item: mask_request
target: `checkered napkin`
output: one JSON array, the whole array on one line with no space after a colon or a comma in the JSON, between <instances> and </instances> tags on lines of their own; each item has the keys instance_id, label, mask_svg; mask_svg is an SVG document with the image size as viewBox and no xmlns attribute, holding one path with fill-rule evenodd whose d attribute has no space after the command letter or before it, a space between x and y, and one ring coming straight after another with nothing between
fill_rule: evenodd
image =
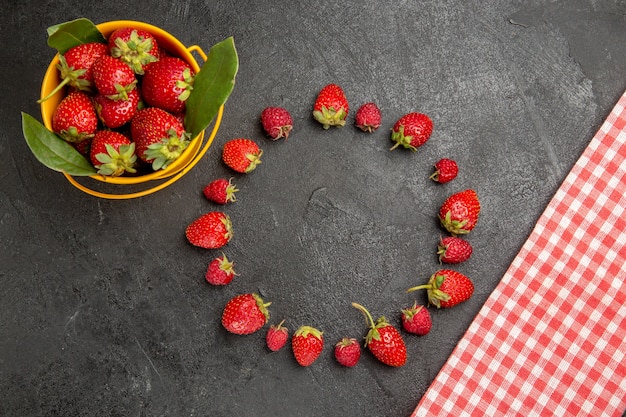
<instances>
[{"instance_id":1,"label":"checkered napkin","mask_svg":"<svg viewBox=\"0 0 626 417\"><path fill-rule=\"evenodd\" d=\"M621 416L626 409L626 92L575 165L546 209L523 247L414 411L411 417L450 416Z\"/></svg>"}]
</instances>

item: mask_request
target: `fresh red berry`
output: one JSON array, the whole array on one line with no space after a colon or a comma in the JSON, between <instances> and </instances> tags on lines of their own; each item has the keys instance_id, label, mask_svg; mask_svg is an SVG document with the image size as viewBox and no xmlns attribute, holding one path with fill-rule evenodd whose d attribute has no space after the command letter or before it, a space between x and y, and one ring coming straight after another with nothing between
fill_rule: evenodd
<instances>
[{"instance_id":1,"label":"fresh red berry","mask_svg":"<svg viewBox=\"0 0 626 417\"><path fill-rule=\"evenodd\" d=\"M412 307L401 309L403 329L410 333L423 336L429 333L432 327L432 321L431 316L426 307L414 303Z\"/></svg>"},{"instance_id":2,"label":"fresh red berry","mask_svg":"<svg viewBox=\"0 0 626 417\"><path fill-rule=\"evenodd\" d=\"M211 182L203 189L203 193L206 198L211 201L223 205L232 202L236 201L235 193L239 191L236 187L232 182L232 178L228 180L224 178L220 178Z\"/></svg>"},{"instance_id":3,"label":"fresh red berry","mask_svg":"<svg viewBox=\"0 0 626 417\"><path fill-rule=\"evenodd\" d=\"M283 348L287 341L289 336L288 330L284 325L283 327L284 320L277 325L271 325L266 334L266 344L269 350L274 352L279 350Z\"/></svg>"},{"instance_id":4,"label":"fresh red berry","mask_svg":"<svg viewBox=\"0 0 626 417\"><path fill-rule=\"evenodd\" d=\"M418 147L422 146L428 141L433 129L433 121L425 114L413 112L404 115L397 121L392 129L391 139L395 143L391 149L394 149L399 146L416 151Z\"/></svg>"},{"instance_id":5,"label":"fresh red berry","mask_svg":"<svg viewBox=\"0 0 626 417\"><path fill-rule=\"evenodd\" d=\"M359 362L361 354L361 350L360 346L358 342L355 338L346 338L342 338L342 339L335 344L334 351L334 355L337 362L344 366L349 367L353 367Z\"/></svg>"},{"instance_id":6,"label":"fresh red berry","mask_svg":"<svg viewBox=\"0 0 626 417\"><path fill-rule=\"evenodd\" d=\"M215 211L204 214L192 222L186 229L186 237L192 245L208 249L217 249L222 247L228 243L233 236L232 224L229 216L221 212Z\"/></svg>"},{"instance_id":7,"label":"fresh red berry","mask_svg":"<svg viewBox=\"0 0 626 417\"><path fill-rule=\"evenodd\" d=\"M463 274L457 271L446 269L441 269L431 276L427 284L420 285L415 287L409 288L406 292L418 291L416 290L427 289L429 304L439 307L447 308L455 306L471 298L474 290L474 286L471 280Z\"/></svg>"},{"instance_id":8,"label":"fresh red berry","mask_svg":"<svg viewBox=\"0 0 626 417\"><path fill-rule=\"evenodd\" d=\"M257 165L261 163L261 157L263 152L254 141L246 138L237 138L227 141L224 145L222 153L222 159L225 164L236 172L243 173L249 173L255 169Z\"/></svg>"},{"instance_id":9,"label":"fresh red berry","mask_svg":"<svg viewBox=\"0 0 626 417\"><path fill-rule=\"evenodd\" d=\"M355 125L360 129L365 132L372 132L376 130L380 127L382 119L381 111L376 104L372 102L369 102L362 105L357 111L355 115Z\"/></svg>"},{"instance_id":10,"label":"fresh red berry","mask_svg":"<svg viewBox=\"0 0 626 417\"><path fill-rule=\"evenodd\" d=\"M136 173L135 167L137 158L135 152L135 146L128 137L118 132L109 130L98 130L92 140L90 150L90 159L94 167L98 169L98 173L107 176L120 176L126 172L131 173Z\"/></svg>"},{"instance_id":11,"label":"fresh red berry","mask_svg":"<svg viewBox=\"0 0 626 417\"><path fill-rule=\"evenodd\" d=\"M149 64L157 61L160 57L160 49L156 39L150 32L140 29L129 27L117 28L109 37L108 44L111 55L128 65L135 74L144 74L144 71Z\"/></svg>"},{"instance_id":12,"label":"fresh red berry","mask_svg":"<svg viewBox=\"0 0 626 417\"><path fill-rule=\"evenodd\" d=\"M122 99L116 100L111 99L101 94L97 94L94 98L94 104L100 121L108 128L115 129L120 127L131 121L137 112L140 100L139 89L134 89L128 92L128 98L125 100Z\"/></svg>"},{"instance_id":13,"label":"fresh red berry","mask_svg":"<svg viewBox=\"0 0 626 417\"><path fill-rule=\"evenodd\" d=\"M351 305L361 311L365 316L370 328L365 338L365 345L370 351L380 362L393 367L397 367L402 366L406 363L407 357L406 345L399 331L392 325L386 321L385 317L381 317L375 322L367 309L363 306L353 302Z\"/></svg>"},{"instance_id":14,"label":"fresh red berry","mask_svg":"<svg viewBox=\"0 0 626 417\"><path fill-rule=\"evenodd\" d=\"M437 251L440 263L447 263L452 264L464 262L472 256L473 248L469 242L461 238L454 236L449 236L440 239Z\"/></svg>"},{"instance_id":15,"label":"fresh red berry","mask_svg":"<svg viewBox=\"0 0 626 417\"><path fill-rule=\"evenodd\" d=\"M98 119L95 108L90 98L86 93L79 91L74 91L63 98L55 110L52 117L52 130L67 141L77 143L94 136L98 126Z\"/></svg>"},{"instance_id":16,"label":"fresh red berry","mask_svg":"<svg viewBox=\"0 0 626 417\"><path fill-rule=\"evenodd\" d=\"M122 99L126 100L128 97L128 92L135 88L137 83L137 79L130 67L123 62L109 55L103 55L96 60L93 65L93 80L98 92L103 95L115 100Z\"/></svg>"},{"instance_id":17,"label":"fresh red berry","mask_svg":"<svg viewBox=\"0 0 626 417\"><path fill-rule=\"evenodd\" d=\"M434 164L435 171L430 177L433 181L440 183L446 183L452 180L457 176L458 172L458 165L453 159L443 158Z\"/></svg>"},{"instance_id":18,"label":"fresh red berry","mask_svg":"<svg viewBox=\"0 0 626 417\"><path fill-rule=\"evenodd\" d=\"M269 319L269 312L266 308L272 303L265 303L259 295L252 293L237 295L227 302L223 311L221 321L225 329L232 333L242 335L251 334L259 330L266 324Z\"/></svg>"},{"instance_id":19,"label":"fresh red berry","mask_svg":"<svg viewBox=\"0 0 626 417\"><path fill-rule=\"evenodd\" d=\"M236 275L234 268L234 263L229 260L223 253L222 256L216 257L209 264L205 276L207 282L213 285L227 285L233 280Z\"/></svg>"},{"instance_id":20,"label":"fresh red berry","mask_svg":"<svg viewBox=\"0 0 626 417\"><path fill-rule=\"evenodd\" d=\"M345 94L342 88L336 84L328 84L322 88L318 95L314 104L313 117L322 124L324 129L327 129L331 126L335 126L340 127L345 125L345 121L349 111L349 105Z\"/></svg>"},{"instance_id":21,"label":"fresh red berry","mask_svg":"<svg viewBox=\"0 0 626 417\"><path fill-rule=\"evenodd\" d=\"M478 220L481 208L477 194L473 189L468 189L449 196L444 202L440 208L439 213L439 218L442 226L453 235L466 234L473 230Z\"/></svg>"},{"instance_id":22,"label":"fresh red berry","mask_svg":"<svg viewBox=\"0 0 626 417\"><path fill-rule=\"evenodd\" d=\"M293 120L291 114L285 109L281 107L266 107L261 114L261 123L264 130L269 137L273 140L283 138L287 139L293 128Z\"/></svg>"},{"instance_id":23,"label":"fresh red berry","mask_svg":"<svg viewBox=\"0 0 626 417\"><path fill-rule=\"evenodd\" d=\"M136 144L136 151L138 156L142 161L152 164L153 171L166 168L172 162L178 158L187 147L189 143L189 136L180 120L173 115L161 109L153 107L139 109L131 121L131 138Z\"/></svg>"},{"instance_id":24,"label":"fresh red berry","mask_svg":"<svg viewBox=\"0 0 626 417\"><path fill-rule=\"evenodd\" d=\"M173 57L165 57L153 63L146 69L143 77L141 86L143 99L148 106L157 107L174 114L184 112L186 108L186 102L193 88L194 78L195 74L189 64L179 58Z\"/></svg>"},{"instance_id":25,"label":"fresh red berry","mask_svg":"<svg viewBox=\"0 0 626 417\"><path fill-rule=\"evenodd\" d=\"M292 338L292 350L295 358L299 365L304 366L310 366L320 355L323 350L324 342L323 337L323 333L317 329L309 326L301 326L294 334Z\"/></svg>"}]
</instances>

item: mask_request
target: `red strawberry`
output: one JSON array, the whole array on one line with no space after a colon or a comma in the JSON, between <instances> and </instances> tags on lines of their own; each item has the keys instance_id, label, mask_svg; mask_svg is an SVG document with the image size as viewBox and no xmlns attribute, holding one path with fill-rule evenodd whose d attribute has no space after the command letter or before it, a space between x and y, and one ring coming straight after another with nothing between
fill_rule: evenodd
<instances>
[{"instance_id":1,"label":"red strawberry","mask_svg":"<svg viewBox=\"0 0 626 417\"><path fill-rule=\"evenodd\" d=\"M406 363L407 357L406 345L399 331L392 325L387 322L385 317L381 317L375 322L366 308L361 305L353 302L352 306L358 309L365 315L370 327L365 339L365 345L376 358L383 363L390 366L397 367L402 366Z\"/></svg>"},{"instance_id":2,"label":"red strawberry","mask_svg":"<svg viewBox=\"0 0 626 417\"><path fill-rule=\"evenodd\" d=\"M412 307L401 310L402 316L402 323L403 327L407 332L423 336L429 333L432 327L432 322L431 315L425 307L414 303Z\"/></svg>"},{"instance_id":3,"label":"red strawberry","mask_svg":"<svg viewBox=\"0 0 626 417\"><path fill-rule=\"evenodd\" d=\"M453 159L443 158L434 164L435 172L429 178L439 183L446 183L452 180L457 176L458 172L458 165Z\"/></svg>"},{"instance_id":4,"label":"red strawberry","mask_svg":"<svg viewBox=\"0 0 626 417\"><path fill-rule=\"evenodd\" d=\"M98 130L91 143L90 152L90 159L95 168L97 168L99 174L110 176L118 176L127 172L132 173L136 172L134 167L137 159L135 152L135 145L124 135L118 132L107 130Z\"/></svg>"},{"instance_id":5,"label":"red strawberry","mask_svg":"<svg viewBox=\"0 0 626 417\"><path fill-rule=\"evenodd\" d=\"M139 158L146 163L151 163L154 171L166 168L171 162L178 158L187 147L189 143L189 134L185 132L184 127L180 120L173 115L161 109L152 107L148 107L137 111L131 122L131 138L136 144L136 151Z\"/></svg>"},{"instance_id":6,"label":"red strawberry","mask_svg":"<svg viewBox=\"0 0 626 417\"><path fill-rule=\"evenodd\" d=\"M211 201L223 205L232 202L236 201L235 193L239 191L236 187L232 182L232 178L228 180L220 178L215 180L210 183L203 189L203 193L206 198Z\"/></svg>"},{"instance_id":7,"label":"red strawberry","mask_svg":"<svg viewBox=\"0 0 626 417\"><path fill-rule=\"evenodd\" d=\"M458 237L451 236L440 239L437 252L440 262L453 264L463 262L467 260L471 257L473 250L471 244L467 241Z\"/></svg>"},{"instance_id":8,"label":"red strawberry","mask_svg":"<svg viewBox=\"0 0 626 417\"><path fill-rule=\"evenodd\" d=\"M259 330L266 324L269 319L269 312L266 308L272 303L265 303L259 295L252 293L238 295L228 301L223 311L221 322L225 329L234 334L245 335L253 333Z\"/></svg>"},{"instance_id":9,"label":"red strawberry","mask_svg":"<svg viewBox=\"0 0 626 417\"><path fill-rule=\"evenodd\" d=\"M288 339L288 330L284 325L283 327L284 320L277 325L270 326L266 335L266 344L269 350L274 352L280 350L286 343Z\"/></svg>"},{"instance_id":10,"label":"red strawberry","mask_svg":"<svg viewBox=\"0 0 626 417\"><path fill-rule=\"evenodd\" d=\"M456 193L448 197L442 205L439 211L439 218L442 226L447 230L454 235L465 234L469 233L475 226L479 217L481 206L477 194L473 189L468 189L464 191Z\"/></svg>"},{"instance_id":11,"label":"red strawberry","mask_svg":"<svg viewBox=\"0 0 626 417\"><path fill-rule=\"evenodd\" d=\"M429 138L433 129L433 123L427 115L421 113L413 112L404 115L396 122L392 130L391 139L395 143L391 149L392 150L401 145L406 148L416 151L418 147L422 146Z\"/></svg>"},{"instance_id":12,"label":"red strawberry","mask_svg":"<svg viewBox=\"0 0 626 417\"><path fill-rule=\"evenodd\" d=\"M360 345L356 339L355 338L342 338L334 347L334 355L336 360L342 365L348 367L352 367L356 365L360 359L361 353Z\"/></svg>"},{"instance_id":13,"label":"red strawberry","mask_svg":"<svg viewBox=\"0 0 626 417\"><path fill-rule=\"evenodd\" d=\"M422 289L427 289L429 303L439 308L441 307L448 308L456 305L469 299L472 295L474 290L474 286L471 280L466 276L456 271L447 269L443 269L438 271L429 278L429 283L411 288L406 291L410 292Z\"/></svg>"},{"instance_id":14,"label":"red strawberry","mask_svg":"<svg viewBox=\"0 0 626 417\"><path fill-rule=\"evenodd\" d=\"M186 230L186 236L188 240L192 245L208 249L216 249L222 247L228 243L232 237L233 233L232 228L232 224L230 218L227 214L220 212L209 212L199 217L188 226Z\"/></svg>"},{"instance_id":15,"label":"red strawberry","mask_svg":"<svg viewBox=\"0 0 626 417\"><path fill-rule=\"evenodd\" d=\"M260 158L263 152L254 141L244 138L237 138L229 141L224 144L222 155L222 159L226 165L235 171L241 173L248 173L254 170L261 162Z\"/></svg>"},{"instance_id":16,"label":"red strawberry","mask_svg":"<svg viewBox=\"0 0 626 417\"><path fill-rule=\"evenodd\" d=\"M376 104L372 102L370 102L362 105L357 111L355 115L355 123L358 128L365 132L372 132L376 130L380 127L382 118L380 110Z\"/></svg>"},{"instance_id":17,"label":"red strawberry","mask_svg":"<svg viewBox=\"0 0 626 417\"><path fill-rule=\"evenodd\" d=\"M81 142L75 142L71 143L73 146L78 152L84 156L89 157L90 152L91 144L93 137L82 140Z\"/></svg>"},{"instance_id":18,"label":"red strawberry","mask_svg":"<svg viewBox=\"0 0 626 417\"><path fill-rule=\"evenodd\" d=\"M109 55L103 55L96 60L93 65L93 80L98 92L103 95L115 100L121 99L125 100L128 99L128 94L132 89L136 88L137 78L129 66L120 60Z\"/></svg>"},{"instance_id":19,"label":"red strawberry","mask_svg":"<svg viewBox=\"0 0 626 417\"><path fill-rule=\"evenodd\" d=\"M134 89L128 92L128 100L113 100L101 94L97 94L94 98L94 102L97 113L100 120L106 127L113 129L120 127L129 122L134 116L138 110L140 100L139 89Z\"/></svg>"},{"instance_id":20,"label":"red strawberry","mask_svg":"<svg viewBox=\"0 0 626 417\"><path fill-rule=\"evenodd\" d=\"M315 101L313 115L316 120L322 124L324 129L327 129L331 126L335 126L340 127L345 125L345 121L348 114L349 108L348 102L344 92L340 86L336 84L328 84L320 91Z\"/></svg>"},{"instance_id":21,"label":"red strawberry","mask_svg":"<svg viewBox=\"0 0 626 417\"><path fill-rule=\"evenodd\" d=\"M108 48L106 44L94 42L77 45L67 50L63 55L59 56L59 64L55 65L59 72L61 81L49 95L37 102L41 103L55 94L66 85L78 90L90 92L93 80L93 73L92 68L93 64L100 56L108 54Z\"/></svg>"},{"instance_id":22,"label":"red strawberry","mask_svg":"<svg viewBox=\"0 0 626 417\"><path fill-rule=\"evenodd\" d=\"M88 95L83 92L76 91L67 95L59 104L55 110L52 117L52 130L68 142L80 142L88 138L92 138L97 129L98 123L98 118L93 104Z\"/></svg>"},{"instance_id":23,"label":"red strawberry","mask_svg":"<svg viewBox=\"0 0 626 417\"><path fill-rule=\"evenodd\" d=\"M108 44L111 55L125 63L137 74L144 74L147 65L158 60L160 56L160 49L156 38L150 33L144 30L127 27L116 29L109 37Z\"/></svg>"},{"instance_id":24,"label":"red strawberry","mask_svg":"<svg viewBox=\"0 0 626 417\"><path fill-rule=\"evenodd\" d=\"M208 265L205 277L207 282L213 285L226 285L230 283L237 274L234 272L234 263L229 260L223 253L222 256L214 258Z\"/></svg>"},{"instance_id":25,"label":"red strawberry","mask_svg":"<svg viewBox=\"0 0 626 417\"><path fill-rule=\"evenodd\" d=\"M304 366L309 366L318 358L323 350L324 341L323 338L323 333L317 329L309 326L301 326L294 334L292 338L292 349L295 358L299 365Z\"/></svg>"},{"instance_id":26,"label":"red strawberry","mask_svg":"<svg viewBox=\"0 0 626 417\"><path fill-rule=\"evenodd\" d=\"M146 69L143 77L141 86L143 98L147 105L160 108L171 113L182 113L186 107L186 101L193 89L194 73L191 67L186 62L179 58L173 57L165 57L153 63Z\"/></svg>"},{"instance_id":27,"label":"red strawberry","mask_svg":"<svg viewBox=\"0 0 626 417\"><path fill-rule=\"evenodd\" d=\"M281 107L266 107L261 114L261 122L265 132L267 133L272 140L283 138L287 139L289 134L292 130L293 126L293 122L291 114L285 109Z\"/></svg>"}]
</instances>

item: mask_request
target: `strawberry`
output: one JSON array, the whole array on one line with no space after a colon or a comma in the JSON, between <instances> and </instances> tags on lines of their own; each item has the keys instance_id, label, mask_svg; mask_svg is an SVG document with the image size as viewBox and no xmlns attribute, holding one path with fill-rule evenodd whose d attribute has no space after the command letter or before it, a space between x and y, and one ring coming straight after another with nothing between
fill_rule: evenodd
<instances>
[{"instance_id":1,"label":"strawberry","mask_svg":"<svg viewBox=\"0 0 626 417\"><path fill-rule=\"evenodd\" d=\"M228 243L232 237L233 233L232 227L232 223L229 216L224 213L215 211L204 214L192 222L186 229L186 237L192 245L208 249L216 249L222 247Z\"/></svg>"},{"instance_id":2,"label":"strawberry","mask_svg":"<svg viewBox=\"0 0 626 417\"><path fill-rule=\"evenodd\" d=\"M232 182L232 178L228 180L223 178L219 178L211 182L203 189L203 193L206 198L211 201L223 205L232 202L236 201L235 193L239 191L236 187Z\"/></svg>"},{"instance_id":3,"label":"strawberry","mask_svg":"<svg viewBox=\"0 0 626 417\"><path fill-rule=\"evenodd\" d=\"M360 358L361 354L361 350L357 339L344 337L340 341L335 344L334 351L334 355L337 362L344 366L348 367L352 367L356 365Z\"/></svg>"},{"instance_id":4,"label":"strawberry","mask_svg":"<svg viewBox=\"0 0 626 417\"><path fill-rule=\"evenodd\" d=\"M285 109L281 107L266 107L261 114L261 123L264 130L269 137L273 140L283 138L287 139L289 134L292 130L293 126L293 122L291 114Z\"/></svg>"},{"instance_id":5,"label":"strawberry","mask_svg":"<svg viewBox=\"0 0 626 417\"><path fill-rule=\"evenodd\" d=\"M143 99L148 106L157 107L172 113L181 113L185 111L186 105L186 101L193 89L194 73L189 64L179 58L173 57L165 57L153 63L146 69L143 77L141 86Z\"/></svg>"},{"instance_id":6,"label":"strawberry","mask_svg":"<svg viewBox=\"0 0 626 417\"><path fill-rule=\"evenodd\" d=\"M137 159L135 152L135 145L124 135L118 132L107 130L98 130L93 138L90 149L90 159L95 168L97 168L99 174L110 176L119 176L126 172L135 173L136 171L134 167Z\"/></svg>"},{"instance_id":7,"label":"strawberry","mask_svg":"<svg viewBox=\"0 0 626 417\"><path fill-rule=\"evenodd\" d=\"M228 301L223 311L221 322L225 329L232 333L242 335L251 334L259 330L266 324L269 319L269 312L266 308L272 303L265 303L261 297L253 292L236 296Z\"/></svg>"},{"instance_id":8,"label":"strawberry","mask_svg":"<svg viewBox=\"0 0 626 417\"><path fill-rule=\"evenodd\" d=\"M427 309L423 306L419 305L415 302L412 307L406 308L401 310L402 318L402 326L407 332L422 336L428 334L432 327L432 321L431 316Z\"/></svg>"},{"instance_id":9,"label":"strawberry","mask_svg":"<svg viewBox=\"0 0 626 417\"><path fill-rule=\"evenodd\" d=\"M372 102L369 102L362 105L357 111L355 115L355 125L360 129L365 132L372 132L376 130L380 127L382 118L380 110L376 104Z\"/></svg>"},{"instance_id":10,"label":"strawberry","mask_svg":"<svg viewBox=\"0 0 626 417\"><path fill-rule=\"evenodd\" d=\"M53 91L44 98L38 101L38 103L45 101L55 94L66 85L78 90L89 92L92 91L93 75L92 67L96 59L103 55L108 54L108 45L101 43L93 42L78 45L67 50L63 55L59 56L59 64L55 65L58 70L61 81L54 89Z\"/></svg>"},{"instance_id":11,"label":"strawberry","mask_svg":"<svg viewBox=\"0 0 626 417\"><path fill-rule=\"evenodd\" d=\"M71 144L80 154L84 156L89 157L90 152L91 144L93 137L92 137L84 139L80 142L75 142L71 143Z\"/></svg>"},{"instance_id":12,"label":"strawberry","mask_svg":"<svg viewBox=\"0 0 626 417\"><path fill-rule=\"evenodd\" d=\"M139 89L134 89L128 92L128 100L113 100L101 94L97 94L94 98L94 104L100 121L107 127L113 129L120 127L129 122L134 116L138 110L140 100Z\"/></svg>"},{"instance_id":13,"label":"strawberry","mask_svg":"<svg viewBox=\"0 0 626 417\"><path fill-rule=\"evenodd\" d=\"M209 264L206 271L205 278L207 282L213 285L226 285L230 283L236 275L234 268L234 263L229 260L223 253L222 256L214 258Z\"/></svg>"},{"instance_id":14,"label":"strawberry","mask_svg":"<svg viewBox=\"0 0 626 417\"><path fill-rule=\"evenodd\" d=\"M151 163L154 171L166 168L171 162L178 158L187 147L189 143L189 134L185 132L183 124L173 115L161 109L153 107L149 107L137 111L131 122L131 138L136 144L136 151L139 158L146 163Z\"/></svg>"},{"instance_id":15,"label":"strawberry","mask_svg":"<svg viewBox=\"0 0 626 417\"><path fill-rule=\"evenodd\" d=\"M452 307L469 299L472 295L474 290L474 286L471 280L466 276L457 271L446 269L441 269L431 276L428 283L408 289L407 292L411 292L423 289L427 289L429 304L436 306L438 308L447 308Z\"/></svg>"},{"instance_id":16,"label":"strawberry","mask_svg":"<svg viewBox=\"0 0 626 417\"><path fill-rule=\"evenodd\" d=\"M426 115L421 113L413 112L404 115L397 121L392 129L391 139L395 143L391 149L392 150L401 145L406 148L416 151L418 147L422 146L429 138L433 129L433 121Z\"/></svg>"},{"instance_id":17,"label":"strawberry","mask_svg":"<svg viewBox=\"0 0 626 417\"><path fill-rule=\"evenodd\" d=\"M453 159L443 158L434 164L435 172L429 177L434 181L442 184L448 182L452 180L457 176L458 172L458 165Z\"/></svg>"},{"instance_id":18,"label":"strawberry","mask_svg":"<svg viewBox=\"0 0 626 417\"><path fill-rule=\"evenodd\" d=\"M261 163L261 157L263 152L254 141L244 138L237 138L228 141L224 145L222 155L222 159L225 164L236 172L243 173L248 173L254 170L257 165Z\"/></svg>"},{"instance_id":19,"label":"strawberry","mask_svg":"<svg viewBox=\"0 0 626 417\"><path fill-rule=\"evenodd\" d=\"M449 196L441 206L439 212L439 218L442 226L447 230L454 235L465 234L469 233L475 227L479 217L481 206L476 192L472 189L468 189Z\"/></svg>"},{"instance_id":20,"label":"strawberry","mask_svg":"<svg viewBox=\"0 0 626 417\"><path fill-rule=\"evenodd\" d=\"M92 138L97 130L98 124L98 119L95 108L89 96L83 92L75 91L63 98L55 110L52 117L52 130L68 142L80 142L88 138Z\"/></svg>"},{"instance_id":21,"label":"strawberry","mask_svg":"<svg viewBox=\"0 0 626 417\"><path fill-rule=\"evenodd\" d=\"M344 92L340 86L336 84L327 84L319 93L314 104L313 117L322 124L324 129L327 129L331 126L341 127L345 125L345 121L348 114L349 108L348 102Z\"/></svg>"},{"instance_id":22,"label":"strawberry","mask_svg":"<svg viewBox=\"0 0 626 417\"><path fill-rule=\"evenodd\" d=\"M135 74L144 74L147 65L160 59L160 48L156 39L152 34L147 31L130 27L117 28L109 37L108 44L110 53L113 57L118 58L129 66Z\"/></svg>"},{"instance_id":23,"label":"strawberry","mask_svg":"<svg viewBox=\"0 0 626 417\"><path fill-rule=\"evenodd\" d=\"M440 263L449 263L451 264L464 262L472 256L473 248L469 242L456 236L449 236L441 239L440 240L437 251Z\"/></svg>"},{"instance_id":24,"label":"strawberry","mask_svg":"<svg viewBox=\"0 0 626 417\"><path fill-rule=\"evenodd\" d=\"M309 326L301 326L294 334L292 338L292 350L295 358L299 365L304 366L309 366L318 358L323 350L324 342L323 337L323 333L317 329Z\"/></svg>"},{"instance_id":25,"label":"strawberry","mask_svg":"<svg viewBox=\"0 0 626 417\"><path fill-rule=\"evenodd\" d=\"M125 100L128 99L128 94L132 89L136 88L137 78L129 66L120 60L109 55L104 55L95 60L93 67L93 78L97 91L101 94L115 100L121 99Z\"/></svg>"},{"instance_id":26,"label":"strawberry","mask_svg":"<svg viewBox=\"0 0 626 417\"><path fill-rule=\"evenodd\" d=\"M283 319L278 325L274 325L270 326L266 335L266 344L269 350L274 352L280 350L286 343L288 339L288 329L283 325L284 321Z\"/></svg>"},{"instance_id":27,"label":"strawberry","mask_svg":"<svg viewBox=\"0 0 626 417\"><path fill-rule=\"evenodd\" d=\"M375 323L367 308L357 303L352 303L352 306L358 309L366 316L370 329L365 338L365 345L378 360L387 365L394 367L402 366L406 363L407 357L406 345L399 331L392 325L387 322L384 316L379 318Z\"/></svg>"}]
</instances>

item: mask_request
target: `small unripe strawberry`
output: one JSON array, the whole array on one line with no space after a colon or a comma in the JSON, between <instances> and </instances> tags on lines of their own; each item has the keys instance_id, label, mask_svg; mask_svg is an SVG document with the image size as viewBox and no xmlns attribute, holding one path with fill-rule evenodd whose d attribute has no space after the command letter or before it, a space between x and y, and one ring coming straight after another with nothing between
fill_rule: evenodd
<instances>
[{"instance_id":1,"label":"small unripe strawberry","mask_svg":"<svg viewBox=\"0 0 626 417\"><path fill-rule=\"evenodd\" d=\"M353 367L359 362L361 354L361 350L360 346L358 342L355 338L346 338L341 339L334 347L334 355L337 362L344 366L349 367Z\"/></svg>"},{"instance_id":2,"label":"small unripe strawberry","mask_svg":"<svg viewBox=\"0 0 626 417\"><path fill-rule=\"evenodd\" d=\"M222 256L216 257L209 263L205 277L206 281L213 285L226 285L230 283L236 275L234 268L234 263L229 260L223 253Z\"/></svg>"},{"instance_id":3,"label":"small unripe strawberry","mask_svg":"<svg viewBox=\"0 0 626 417\"><path fill-rule=\"evenodd\" d=\"M223 205L232 202L236 201L235 193L239 191L236 187L232 182L232 178L228 180L220 178L215 180L210 183L203 189L203 193L206 198L211 201Z\"/></svg>"},{"instance_id":4,"label":"small unripe strawberry","mask_svg":"<svg viewBox=\"0 0 626 417\"><path fill-rule=\"evenodd\" d=\"M281 107L266 107L261 114L261 122L264 130L272 140L277 140L284 137L286 140L293 128L293 120L291 114L285 109Z\"/></svg>"},{"instance_id":5,"label":"small unripe strawberry","mask_svg":"<svg viewBox=\"0 0 626 417\"><path fill-rule=\"evenodd\" d=\"M402 323L403 327L407 332L419 335L424 335L428 334L432 327L432 320L429 311L423 306L415 304L411 307L401 310L402 316Z\"/></svg>"},{"instance_id":6,"label":"small unripe strawberry","mask_svg":"<svg viewBox=\"0 0 626 417\"><path fill-rule=\"evenodd\" d=\"M266 344L269 350L274 352L280 350L286 343L288 339L288 329L283 325L284 321L283 319L279 324L270 326L266 335Z\"/></svg>"},{"instance_id":7,"label":"small unripe strawberry","mask_svg":"<svg viewBox=\"0 0 626 417\"><path fill-rule=\"evenodd\" d=\"M469 242L461 238L453 236L449 236L441 239L440 240L437 251L440 263L460 263L469 259L472 255L473 249Z\"/></svg>"},{"instance_id":8,"label":"small unripe strawberry","mask_svg":"<svg viewBox=\"0 0 626 417\"><path fill-rule=\"evenodd\" d=\"M458 165L453 159L443 158L434 164L435 172L429 177L434 181L442 184L448 182L452 180L457 176L458 172Z\"/></svg>"},{"instance_id":9,"label":"small unripe strawberry","mask_svg":"<svg viewBox=\"0 0 626 417\"><path fill-rule=\"evenodd\" d=\"M360 129L365 132L372 132L376 130L380 127L381 123L382 117L380 110L376 104L372 102L369 102L362 105L357 111L355 115L355 125Z\"/></svg>"}]
</instances>

